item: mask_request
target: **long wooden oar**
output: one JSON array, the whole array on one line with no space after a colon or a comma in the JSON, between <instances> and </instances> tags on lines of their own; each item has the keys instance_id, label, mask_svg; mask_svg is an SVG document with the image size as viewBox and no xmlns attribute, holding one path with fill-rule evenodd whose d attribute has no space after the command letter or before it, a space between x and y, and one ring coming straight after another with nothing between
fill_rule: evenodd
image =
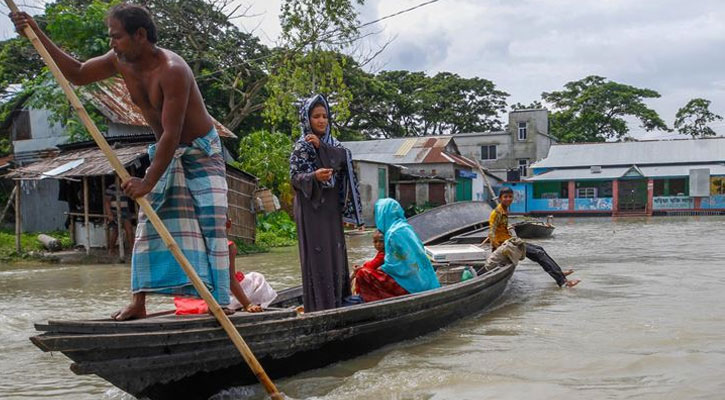
<instances>
[{"instance_id":1,"label":"long wooden oar","mask_svg":"<svg viewBox=\"0 0 725 400\"><path fill-rule=\"evenodd\" d=\"M498 199L489 181L488 180L487 175L484 169L475 157L472 159L476 164L477 168L481 174L487 188L490 194L492 200L498 203Z\"/></svg>"},{"instance_id":2,"label":"long wooden oar","mask_svg":"<svg viewBox=\"0 0 725 400\"><path fill-rule=\"evenodd\" d=\"M222 326L253 372L273 399L279 399L283 398L237 330L201 280L161 220L150 205L145 196L136 199L139 205L189 278L197 291L206 302L213 314ZM129 180L130 176L92 120L68 82L40 40L31 27L27 26L23 31L43 59L58 82L74 109L79 115L82 122L106 157L113 168L123 182ZM4 0L11 11L16 13L20 11L13 0Z\"/></svg>"}]
</instances>

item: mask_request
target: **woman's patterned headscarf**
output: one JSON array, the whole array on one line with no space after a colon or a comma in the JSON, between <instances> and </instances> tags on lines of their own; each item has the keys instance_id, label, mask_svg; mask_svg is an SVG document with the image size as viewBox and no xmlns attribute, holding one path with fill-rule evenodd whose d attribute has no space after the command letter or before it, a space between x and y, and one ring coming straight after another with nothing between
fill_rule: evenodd
<instances>
[{"instance_id":1,"label":"woman's patterned headscarf","mask_svg":"<svg viewBox=\"0 0 725 400\"><path fill-rule=\"evenodd\" d=\"M310 114L313 108L319 104L325 107L329 119L330 109L326 98L318 93L303 101L299 115L300 119L301 135L295 145L290 160L290 171L291 175L301 172L315 172L316 166L317 152L313 145L305 141L305 136L313 133L310 121ZM364 223L362 216L362 207L359 192L359 186L353 169L351 152L345 148L346 154L346 167L335 173L329 181L322 183L323 187L334 187L337 181L342 182L340 189L340 200L343 212L343 221L359 226ZM331 135L330 123L327 124L326 130L320 141L328 146L344 148L340 142Z\"/></svg>"}]
</instances>

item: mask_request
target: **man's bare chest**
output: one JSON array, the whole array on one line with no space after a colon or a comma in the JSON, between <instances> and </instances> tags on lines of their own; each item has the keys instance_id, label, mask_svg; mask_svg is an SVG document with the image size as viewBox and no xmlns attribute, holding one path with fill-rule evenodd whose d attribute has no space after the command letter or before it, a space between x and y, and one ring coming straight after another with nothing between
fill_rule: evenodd
<instances>
[{"instance_id":1,"label":"man's bare chest","mask_svg":"<svg viewBox=\"0 0 725 400\"><path fill-rule=\"evenodd\" d=\"M132 74L123 74L132 102L139 107L146 117L150 117L160 115L163 107L163 93L161 89L158 77L152 76L144 77L135 76Z\"/></svg>"}]
</instances>

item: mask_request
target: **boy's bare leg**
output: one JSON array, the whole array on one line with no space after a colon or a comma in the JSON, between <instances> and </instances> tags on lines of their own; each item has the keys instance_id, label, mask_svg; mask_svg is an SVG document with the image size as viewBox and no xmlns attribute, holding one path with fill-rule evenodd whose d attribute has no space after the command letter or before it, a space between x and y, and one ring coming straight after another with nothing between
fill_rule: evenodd
<instances>
[{"instance_id":1,"label":"boy's bare leg","mask_svg":"<svg viewBox=\"0 0 725 400\"><path fill-rule=\"evenodd\" d=\"M581 280L577 279L573 280L567 280L567 282L565 284L566 287L571 288L575 286L581 282Z\"/></svg>"},{"instance_id":2,"label":"boy's bare leg","mask_svg":"<svg viewBox=\"0 0 725 400\"><path fill-rule=\"evenodd\" d=\"M133 293L132 302L127 307L112 314L111 318L117 321L124 321L136 319L145 318L146 314L145 302L146 294L143 292Z\"/></svg>"}]
</instances>

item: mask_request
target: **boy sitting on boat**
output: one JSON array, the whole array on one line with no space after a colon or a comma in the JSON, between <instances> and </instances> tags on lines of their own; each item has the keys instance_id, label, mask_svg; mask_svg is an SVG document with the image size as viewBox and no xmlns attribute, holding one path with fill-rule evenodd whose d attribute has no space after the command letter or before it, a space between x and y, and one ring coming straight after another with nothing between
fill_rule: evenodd
<instances>
[{"instance_id":1,"label":"boy sitting on boat","mask_svg":"<svg viewBox=\"0 0 725 400\"><path fill-rule=\"evenodd\" d=\"M253 313L260 312L270 304L277 296L276 291L271 287L262 274L256 272L252 272L245 274L241 271L236 271L235 260L238 253L236 245L232 240L228 240L229 252L229 259L230 289L231 293L229 306L225 308L225 312L231 314L240 309ZM177 315L196 314L208 313L208 307L206 303L203 299L183 297L176 297L174 300ZM227 235L231 229L231 220L227 218L226 225Z\"/></svg>"},{"instance_id":2,"label":"boy sitting on boat","mask_svg":"<svg viewBox=\"0 0 725 400\"><path fill-rule=\"evenodd\" d=\"M489 219L489 239L493 250L494 251L505 242L512 238L509 228L508 221L508 213L509 207L513 201L513 190L508 187L503 187L499 193L499 204L491 213ZM534 245L530 243L525 243L526 257L533 261L537 262L556 282L560 286L573 287L579 283L580 279L568 280L566 277L574 272L571 268L564 273L559 266L546 252L541 246Z\"/></svg>"},{"instance_id":3,"label":"boy sitting on boat","mask_svg":"<svg viewBox=\"0 0 725 400\"><path fill-rule=\"evenodd\" d=\"M379 269L384 264L385 252L384 238L382 233L377 229L373 235L373 245L377 252L376 256L372 260L365 262L362 266L354 265L353 280L353 293L360 295L365 302L369 302L386 298L408 294L396 281Z\"/></svg>"},{"instance_id":4,"label":"boy sitting on boat","mask_svg":"<svg viewBox=\"0 0 725 400\"><path fill-rule=\"evenodd\" d=\"M375 221L378 229L372 238L375 248L378 252L374 259L366 263L361 267L355 267L355 285L357 291L365 302L373 301L407 294L420 292L441 287L432 266L424 251L422 243L408 223L402 208L398 202L392 199L387 198L378 200L375 205Z\"/></svg>"}]
</instances>

